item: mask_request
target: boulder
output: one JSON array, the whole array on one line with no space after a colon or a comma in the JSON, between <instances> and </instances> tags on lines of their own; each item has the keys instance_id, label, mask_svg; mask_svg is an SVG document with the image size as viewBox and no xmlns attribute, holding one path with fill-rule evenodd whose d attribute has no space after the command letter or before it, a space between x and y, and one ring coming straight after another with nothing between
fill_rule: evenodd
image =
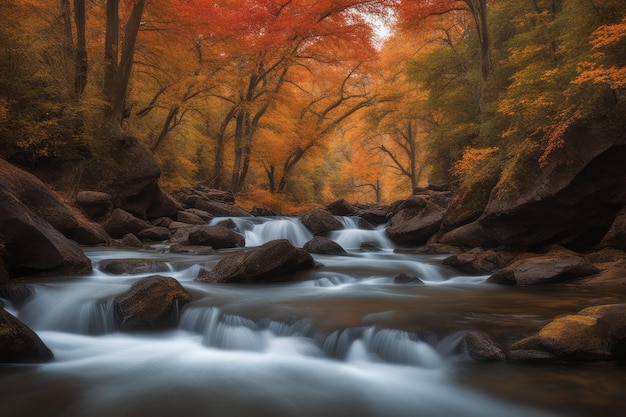
<instances>
[{"instance_id":1,"label":"boulder","mask_svg":"<svg viewBox=\"0 0 626 417\"><path fill-rule=\"evenodd\" d=\"M369 205L367 206L357 206L359 210L357 215L363 219L367 222L372 225L380 225L384 224L388 222L390 218L391 209L391 205Z\"/></svg>"},{"instance_id":2,"label":"boulder","mask_svg":"<svg viewBox=\"0 0 626 417\"><path fill-rule=\"evenodd\" d=\"M82 191L77 193L76 198L76 202L87 216L92 219L98 219L106 216L113 210L112 201L112 197L110 194L96 191Z\"/></svg>"},{"instance_id":3,"label":"boulder","mask_svg":"<svg viewBox=\"0 0 626 417\"><path fill-rule=\"evenodd\" d=\"M413 196L398 207L398 210L390 220L390 225L386 230L387 236L397 243L405 245L424 245L439 229L445 210L439 206L419 196Z\"/></svg>"},{"instance_id":4,"label":"boulder","mask_svg":"<svg viewBox=\"0 0 626 417\"><path fill-rule=\"evenodd\" d=\"M444 259L442 263L464 273L471 275L480 275L491 274L498 269L509 265L515 257L515 253L506 251L497 252L493 250L484 250L480 248L475 248L467 252L452 255L448 258Z\"/></svg>"},{"instance_id":5,"label":"boulder","mask_svg":"<svg viewBox=\"0 0 626 417\"><path fill-rule=\"evenodd\" d=\"M171 236L171 232L168 228L164 227L153 226L142 230L138 232L137 237L143 241L151 241L155 242L168 240Z\"/></svg>"},{"instance_id":6,"label":"boulder","mask_svg":"<svg viewBox=\"0 0 626 417\"><path fill-rule=\"evenodd\" d=\"M210 246L216 249L241 247L245 247L245 238L241 235L223 226L196 226L188 233L188 243L192 245Z\"/></svg>"},{"instance_id":7,"label":"boulder","mask_svg":"<svg viewBox=\"0 0 626 417\"><path fill-rule=\"evenodd\" d=\"M176 243L169 247L169 252L172 253L190 254L199 255L210 255L215 253L215 251L212 247L202 246L195 246L183 245Z\"/></svg>"},{"instance_id":8,"label":"boulder","mask_svg":"<svg viewBox=\"0 0 626 417\"><path fill-rule=\"evenodd\" d=\"M103 272L116 275L127 274L135 275L134 274L156 273L169 271L169 268L166 262L154 259L136 259L131 258L127 259L113 259L103 260L98 263L98 268Z\"/></svg>"},{"instance_id":9,"label":"boulder","mask_svg":"<svg viewBox=\"0 0 626 417\"><path fill-rule=\"evenodd\" d=\"M504 349L498 342L485 332L479 331L468 331L464 336L462 344L462 350L473 359L477 361L501 361L507 358Z\"/></svg>"},{"instance_id":10,"label":"boulder","mask_svg":"<svg viewBox=\"0 0 626 417\"><path fill-rule=\"evenodd\" d=\"M137 218L132 214L117 207L112 213L106 222L104 228L109 234L111 236L115 238L120 238L128 233L132 233L137 235L143 230L153 226L145 220Z\"/></svg>"},{"instance_id":11,"label":"boulder","mask_svg":"<svg viewBox=\"0 0 626 417\"><path fill-rule=\"evenodd\" d=\"M182 307L192 301L192 297L175 278L153 275L141 279L135 282L127 292L116 297L114 301L114 307L119 328L123 331L163 329L176 327Z\"/></svg>"},{"instance_id":12,"label":"boulder","mask_svg":"<svg viewBox=\"0 0 626 417\"><path fill-rule=\"evenodd\" d=\"M617 249L605 248L599 251L585 255L585 258L600 270L598 274L575 281L575 284L586 285L606 285L619 286L626 285L626 252Z\"/></svg>"},{"instance_id":13,"label":"boulder","mask_svg":"<svg viewBox=\"0 0 626 417\"><path fill-rule=\"evenodd\" d=\"M304 250L310 253L316 254L337 255L346 255L348 254L340 245L333 241L329 239L320 236L316 236L308 241L303 247Z\"/></svg>"},{"instance_id":14,"label":"boulder","mask_svg":"<svg viewBox=\"0 0 626 417\"><path fill-rule=\"evenodd\" d=\"M555 361L622 360L626 359L626 304L611 304L586 308L575 314L558 317L546 325L536 334L512 344L508 350L508 357L515 360L532 361Z\"/></svg>"},{"instance_id":15,"label":"boulder","mask_svg":"<svg viewBox=\"0 0 626 417\"><path fill-rule=\"evenodd\" d=\"M293 279L295 273L302 270L315 268L315 262L309 253L301 249L295 248L287 239L279 239L267 243L257 248L231 255L220 260L210 272L201 273L196 279L196 281L218 283L254 283L288 281Z\"/></svg>"},{"instance_id":16,"label":"boulder","mask_svg":"<svg viewBox=\"0 0 626 417\"><path fill-rule=\"evenodd\" d=\"M78 245L64 236L36 213L32 211L18 199L18 197L5 188L0 178L0 234L3 240L2 256L4 260L4 266L9 277L14 278L29 275L43 276L48 275L78 275L88 273L91 269L91 262L84 254Z\"/></svg>"},{"instance_id":17,"label":"boulder","mask_svg":"<svg viewBox=\"0 0 626 417\"><path fill-rule=\"evenodd\" d=\"M182 210L184 211L179 211L177 217L177 221L183 223L195 225L206 225L208 222L193 212L186 210Z\"/></svg>"},{"instance_id":18,"label":"boulder","mask_svg":"<svg viewBox=\"0 0 626 417\"><path fill-rule=\"evenodd\" d=\"M335 216L328 211L323 209L314 209L302 217L302 223L315 235L323 234L328 232L342 229L343 227L342 223L334 217Z\"/></svg>"},{"instance_id":19,"label":"boulder","mask_svg":"<svg viewBox=\"0 0 626 417\"><path fill-rule=\"evenodd\" d=\"M331 203L324 209L335 216L351 216L358 215L358 209L343 199L341 199Z\"/></svg>"},{"instance_id":20,"label":"boulder","mask_svg":"<svg viewBox=\"0 0 626 417\"><path fill-rule=\"evenodd\" d=\"M33 294L33 290L30 286L20 283L6 283L1 285L0 286L0 298L10 301L14 308L20 308L27 300Z\"/></svg>"},{"instance_id":21,"label":"boulder","mask_svg":"<svg viewBox=\"0 0 626 417\"><path fill-rule=\"evenodd\" d=\"M131 233L127 233L129 234L125 234L122 238L117 241L118 244L124 247L134 247L139 248L143 247L143 243L142 242L138 237Z\"/></svg>"},{"instance_id":22,"label":"boulder","mask_svg":"<svg viewBox=\"0 0 626 417\"><path fill-rule=\"evenodd\" d=\"M78 221L70 208L61 201L46 185L33 175L22 170L1 159L0 160L0 200L7 201L19 202L30 210L30 212L36 215L67 237L71 236L78 226Z\"/></svg>"},{"instance_id":23,"label":"boulder","mask_svg":"<svg viewBox=\"0 0 626 417\"><path fill-rule=\"evenodd\" d=\"M547 253L541 254L526 254L519 257L508 266L494 273L486 282L520 286L543 284L557 283L571 280L599 273L599 270L582 256L564 248L556 246L551 248Z\"/></svg>"},{"instance_id":24,"label":"boulder","mask_svg":"<svg viewBox=\"0 0 626 417\"><path fill-rule=\"evenodd\" d=\"M27 326L19 320L3 309L0 309L0 363L32 363L45 362L53 359L53 355L51 351L35 333Z\"/></svg>"}]
</instances>

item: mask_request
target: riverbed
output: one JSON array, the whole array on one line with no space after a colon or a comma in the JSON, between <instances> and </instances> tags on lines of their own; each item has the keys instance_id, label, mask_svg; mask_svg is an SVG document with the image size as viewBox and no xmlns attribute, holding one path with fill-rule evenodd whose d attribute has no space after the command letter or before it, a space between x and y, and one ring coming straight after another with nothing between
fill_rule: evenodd
<instances>
[{"instance_id":1,"label":"riverbed","mask_svg":"<svg viewBox=\"0 0 626 417\"><path fill-rule=\"evenodd\" d=\"M568 285L517 288L485 283L487 276L466 276L441 265L445 255L420 255L400 252L385 236L383 228L374 228L352 218L341 218L345 229L327 235L347 249L349 256L313 255L323 267L301 273L296 282L259 285L209 284L193 281L201 268L211 269L230 249L207 255L169 254L167 241L147 249L83 248L95 267L91 275L79 277L58 277L27 282L34 294L19 308L6 301L7 309L36 331L56 356L51 363L33 365L0 366L0 415L4 417L45 416L112 416L121 417L190 416L354 417L403 416L620 416L626 413L623 397L626 375L624 364L610 362L539 365L506 362L476 363L461 348L462 335L469 330L485 330L505 346L533 333L556 316L577 311L606 296L626 300L625 292L610 288L593 288ZM133 282L150 274L112 275L99 271L98 262L114 258L144 258L166 260L171 271L160 274L176 278L195 298L180 310L178 328L166 331L138 333L118 332L111 303L114 297L126 291ZM250 248L278 238L286 238L301 247L312 236L296 218L251 218L234 220ZM402 272L420 278L424 283L395 284L393 278ZM372 242L381 250L363 253L359 248L362 242Z\"/></svg>"}]
</instances>

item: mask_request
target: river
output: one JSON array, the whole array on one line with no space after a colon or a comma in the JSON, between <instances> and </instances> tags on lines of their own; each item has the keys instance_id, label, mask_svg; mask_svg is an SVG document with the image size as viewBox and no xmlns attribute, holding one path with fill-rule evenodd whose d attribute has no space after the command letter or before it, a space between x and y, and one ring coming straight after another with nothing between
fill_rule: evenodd
<instances>
[{"instance_id":1,"label":"river","mask_svg":"<svg viewBox=\"0 0 626 417\"><path fill-rule=\"evenodd\" d=\"M193 281L201 266L210 269L229 249L212 255L168 254L166 244L156 245L150 250L83 248L94 264L94 272L84 277L59 277L28 282L34 293L19 309L5 301L8 310L34 329L55 355L54 361L41 365L0 365L0 417L48 416L80 417L237 416L297 417L534 416L623 416L626 412L623 395L626 379L623 363L598 363L535 365L505 362L476 363L458 351L463 332L472 329L485 330L505 345L533 333L557 315L576 312L600 297L626 298L622 290L561 285L536 288L515 288L485 283L487 276L464 276L441 265L442 255L419 255L397 252L380 227L376 229L351 218L340 218L346 228L328 235L350 252L348 256L313 256L325 267L302 273L298 282L260 285L205 284ZM144 275L108 275L98 270L99 261L113 258L155 258L167 261L170 272L195 298L180 311L179 325L175 330L143 333L121 333L115 327L111 300ZM246 218L234 220L250 248L276 238L286 238L299 247L313 237L296 218ZM393 277L402 272L420 277L425 284L393 284ZM377 252L360 252L360 243L368 241L382 248Z\"/></svg>"}]
</instances>

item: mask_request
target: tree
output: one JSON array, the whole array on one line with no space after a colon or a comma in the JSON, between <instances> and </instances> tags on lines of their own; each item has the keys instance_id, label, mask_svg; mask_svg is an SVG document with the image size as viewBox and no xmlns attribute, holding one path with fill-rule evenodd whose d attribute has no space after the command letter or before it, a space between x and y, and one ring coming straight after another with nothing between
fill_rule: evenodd
<instances>
[{"instance_id":1,"label":"tree","mask_svg":"<svg viewBox=\"0 0 626 417\"><path fill-rule=\"evenodd\" d=\"M125 116L125 106L127 91L132 71L137 37L139 32L143 12L146 0L136 0L133 4L131 12L125 26L122 43L120 37L120 19L119 0L106 0L106 13L104 53L104 68L103 97L108 106L105 113L109 118L108 122L113 129L120 129Z\"/></svg>"}]
</instances>

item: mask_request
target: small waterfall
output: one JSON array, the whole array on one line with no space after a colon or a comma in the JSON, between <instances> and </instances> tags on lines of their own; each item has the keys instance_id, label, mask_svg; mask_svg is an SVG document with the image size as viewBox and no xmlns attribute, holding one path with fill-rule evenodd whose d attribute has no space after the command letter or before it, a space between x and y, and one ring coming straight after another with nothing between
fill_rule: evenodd
<instances>
[{"instance_id":1,"label":"small waterfall","mask_svg":"<svg viewBox=\"0 0 626 417\"><path fill-rule=\"evenodd\" d=\"M392 249L396 246L386 237L385 228L374 228L366 221L359 217L347 217L335 216L342 224L344 228L341 230L334 231L329 234L329 238L334 241L347 250L358 250L363 243L372 243L377 247L381 249Z\"/></svg>"},{"instance_id":2,"label":"small waterfall","mask_svg":"<svg viewBox=\"0 0 626 417\"><path fill-rule=\"evenodd\" d=\"M19 311L19 318L34 329L40 329L62 331L76 334L99 335L114 332L117 328L115 318L113 297L93 299L93 288L71 294L71 298L65 296L61 299L37 287L34 297Z\"/></svg>"},{"instance_id":3,"label":"small waterfall","mask_svg":"<svg viewBox=\"0 0 626 417\"><path fill-rule=\"evenodd\" d=\"M257 225L251 230L245 231L246 243L247 246L259 246L272 240L281 239L288 239L295 247L301 247L314 236L299 220L291 218L278 218Z\"/></svg>"},{"instance_id":4,"label":"small waterfall","mask_svg":"<svg viewBox=\"0 0 626 417\"><path fill-rule=\"evenodd\" d=\"M316 332L309 321L301 320L291 324L264 319L258 322L236 315L226 314L217 308L188 308L183 312L179 328L203 334L202 343L206 346L226 350L261 352L277 349L286 350L300 348L301 354L317 356L321 353L327 357L344 361L375 361L409 365L427 368L437 368L442 366L444 360L442 355L432 346L414 334L399 330L370 327L357 327L336 330L330 333ZM449 345L459 342L455 338ZM450 349L447 354L452 355L454 350Z\"/></svg>"}]
</instances>

